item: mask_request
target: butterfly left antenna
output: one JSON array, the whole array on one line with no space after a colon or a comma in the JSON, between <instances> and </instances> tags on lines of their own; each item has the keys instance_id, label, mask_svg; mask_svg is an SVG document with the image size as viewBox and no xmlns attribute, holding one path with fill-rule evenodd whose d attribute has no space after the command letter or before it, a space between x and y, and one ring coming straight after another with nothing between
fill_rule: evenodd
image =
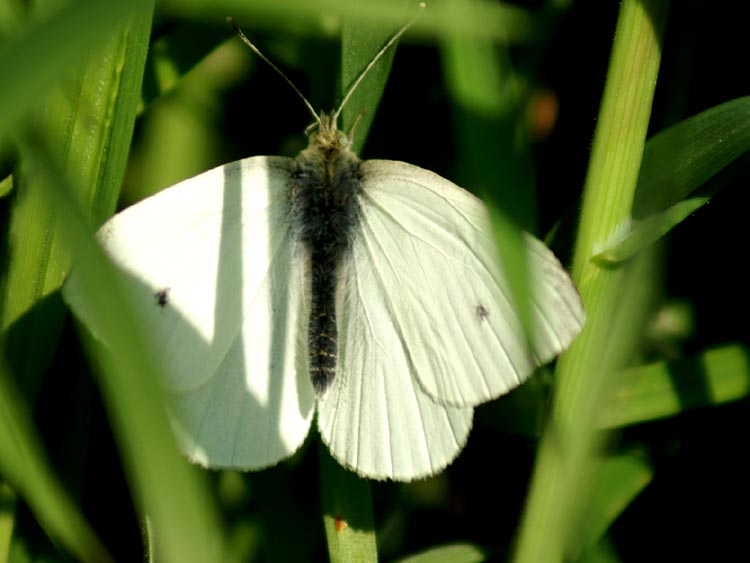
<instances>
[{"instance_id":1,"label":"butterfly left antenna","mask_svg":"<svg viewBox=\"0 0 750 563\"><path fill-rule=\"evenodd\" d=\"M321 119L310 103L289 78L260 51L244 34L231 17L227 17L227 21L237 35L251 50L265 62L285 80L302 100L320 127L323 125Z\"/></svg>"}]
</instances>

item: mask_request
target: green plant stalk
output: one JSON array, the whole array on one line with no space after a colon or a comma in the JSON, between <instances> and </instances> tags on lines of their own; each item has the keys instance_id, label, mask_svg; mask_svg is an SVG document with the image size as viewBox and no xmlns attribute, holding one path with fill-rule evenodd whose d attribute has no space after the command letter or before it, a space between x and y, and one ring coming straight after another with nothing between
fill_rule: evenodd
<instances>
[{"instance_id":1,"label":"green plant stalk","mask_svg":"<svg viewBox=\"0 0 750 563\"><path fill-rule=\"evenodd\" d=\"M635 288L641 282L624 267L606 269L591 261L591 257L615 243L627 233L660 61L662 31L668 5L667 0L625 0L621 7L584 193L583 205L573 264L573 279L577 283L587 314L587 321L583 331L571 348L558 362L552 417L541 443L514 560L534 562L561 561L580 550L580 534L576 537L587 503L593 459L600 449L602 438L596 427L597 408L605 397L609 376L625 362L637 336L638 319L628 309L627 290ZM635 273L644 273L640 267Z\"/></svg>"},{"instance_id":2,"label":"green plant stalk","mask_svg":"<svg viewBox=\"0 0 750 563\"><path fill-rule=\"evenodd\" d=\"M370 482L341 467L332 457L321 443L319 449L319 459L322 514L330 562L367 561L377 561L376 535L372 510L372 494ZM342 100L350 87L397 29L375 24L368 19L352 17L345 20L342 28L340 93ZM340 126L348 135L357 122L353 148L358 153L363 146L387 82L395 51L393 46L371 70L355 92L342 113ZM356 7L376 6L372 0L357 0L349 4ZM388 8L399 9L411 3L398 1L385 3Z\"/></svg>"},{"instance_id":3,"label":"green plant stalk","mask_svg":"<svg viewBox=\"0 0 750 563\"><path fill-rule=\"evenodd\" d=\"M372 562L378 561L374 523L371 486L369 481L342 467L331 456L324 445L319 443L319 458L321 490L321 503L323 511L323 520L330 561L334 563L345 563L353 561Z\"/></svg>"}]
</instances>

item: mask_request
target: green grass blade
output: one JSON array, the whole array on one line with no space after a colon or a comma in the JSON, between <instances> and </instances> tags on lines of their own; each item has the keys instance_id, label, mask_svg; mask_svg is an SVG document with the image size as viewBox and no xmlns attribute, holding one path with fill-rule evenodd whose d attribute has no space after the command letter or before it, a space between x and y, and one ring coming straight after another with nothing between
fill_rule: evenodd
<instances>
[{"instance_id":1,"label":"green grass blade","mask_svg":"<svg viewBox=\"0 0 750 563\"><path fill-rule=\"evenodd\" d=\"M321 443L319 449L321 480L321 502L323 510L323 518L329 555L331 563L347 563L352 561L373 562L378 561L372 504L372 495L370 482L345 469L332 458L325 446Z\"/></svg>"},{"instance_id":2,"label":"green grass blade","mask_svg":"<svg viewBox=\"0 0 750 563\"><path fill-rule=\"evenodd\" d=\"M223 0L212 2L201 0L162 0L160 4L160 11L187 18L224 20L228 14L240 20L251 19L258 24L270 27L304 29L310 33L330 35L336 18L366 21L373 25L397 28L414 15L415 3L397 2L392 3L339 0L257 0L250 2L243 0ZM450 2L428 2L425 14L415 26L415 31L434 34L455 33L471 37L481 37L513 43L537 40L538 24L529 12L506 3L486 2L475 3L471 10L465 10Z\"/></svg>"},{"instance_id":3,"label":"green grass blade","mask_svg":"<svg viewBox=\"0 0 750 563\"><path fill-rule=\"evenodd\" d=\"M689 409L720 404L741 399L750 395L750 352L745 345L727 345L705 351L697 357L681 359L671 362L661 362L628 369L617 374L613 392L602 406L598 420L601 427L612 428L641 423L676 415Z\"/></svg>"},{"instance_id":4,"label":"green grass blade","mask_svg":"<svg viewBox=\"0 0 750 563\"><path fill-rule=\"evenodd\" d=\"M646 315L643 293L649 286L648 262L635 260L627 268L603 269L590 259L621 236L629 223L661 57L661 44L668 3L663 0L625 0L621 5L606 82L585 185L580 225L574 254L573 279L578 285L587 315L586 324L580 336L558 361L551 419L540 446L515 556L518 562L562 561L580 552L582 538L580 534L595 469L591 462L598 456L602 438L597 426L598 406L606 396L612 374L623 366L636 346Z\"/></svg>"},{"instance_id":5,"label":"green grass blade","mask_svg":"<svg viewBox=\"0 0 750 563\"><path fill-rule=\"evenodd\" d=\"M473 544L462 544L453 544L434 547L398 560L397 563L480 563L487 560L489 555L487 551Z\"/></svg>"},{"instance_id":6,"label":"green grass blade","mask_svg":"<svg viewBox=\"0 0 750 563\"><path fill-rule=\"evenodd\" d=\"M345 95L350 87L377 53L403 24L395 26L385 26L372 23L366 19L349 18L344 21L341 40L341 96ZM352 95L342 112L341 128L347 135L356 121L356 126L352 140L354 153L360 154L385 88L396 49L395 45L385 53L362 81ZM406 0L396 0L384 4L384 9L397 9L404 6L411 6L414 12L406 21L413 18L419 10L413 3ZM357 0L354 4L368 4L367 0Z\"/></svg>"},{"instance_id":7,"label":"green grass blade","mask_svg":"<svg viewBox=\"0 0 750 563\"><path fill-rule=\"evenodd\" d=\"M109 36L104 43L59 71L67 75L65 80L45 89L46 98L32 120L55 147L56 157L79 186L85 186L88 192L78 194L85 201L88 214L99 221L112 213L124 172L134 124L135 110L150 29L151 8L147 7L135 20L124 19L117 28L109 28ZM7 360L22 388L33 404L44 372L54 355L65 312L56 293L69 267L69 254L57 238L54 210L21 169L12 177L18 194L11 202L7 266L0 281L0 325L6 334ZM23 80L2 91L18 90L20 96L31 86ZM77 18L89 22L97 14L74 12ZM13 519L12 508L7 504L3 506L9 520ZM54 56L41 65L61 64ZM63 26L71 17L61 17ZM55 69L49 69L49 76L56 74ZM108 30L106 18L101 24ZM29 95L27 100L35 100L36 96Z\"/></svg>"},{"instance_id":8,"label":"green grass blade","mask_svg":"<svg viewBox=\"0 0 750 563\"><path fill-rule=\"evenodd\" d=\"M4 563L8 561L12 541L11 540L13 533L15 521L15 509L17 501L16 493L5 482L0 482L0 506L3 510L0 510L0 562Z\"/></svg>"},{"instance_id":9,"label":"green grass blade","mask_svg":"<svg viewBox=\"0 0 750 563\"><path fill-rule=\"evenodd\" d=\"M4 361L0 358L0 473L12 486L14 491L21 495L49 536L58 541L78 560L93 563L114 561L104 547L78 508L70 498L44 455L41 439L36 432L32 416L22 396L14 385ZM0 546L0 561L7 561L8 543ZM12 516L8 513L5 524L12 530ZM13 498L8 491L3 491L2 496L12 503ZM3 537L10 537L8 532Z\"/></svg>"},{"instance_id":10,"label":"green grass blade","mask_svg":"<svg viewBox=\"0 0 750 563\"><path fill-rule=\"evenodd\" d=\"M587 552L593 549L620 515L652 480L653 474L653 467L641 456L633 454L623 454L602 459L600 466L593 484L590 502L587 508L587 516L583 524L583 529L579 532L581 536L580 548L583 553Z\"/></svg>"},{"instance_id":11,"label":"green grass blade","mask_svg":"<svg viewBox=\"0 0 750 563\"><path fill-rule=\"evenodd\" d=\"M233 37L231 27L225 23L211 28L191 22L178 22L165 33L156 39L149 50L143 81L142 96L139 107L139 113L157 99L173 91L184 76L194 69L194 67L222 43Z\"/></svg>"},{"instance_id":12,"label":"green grass blade","mask_svg":"<svg viewBox=\"0 0 750 563\"><path fill-rule=\"evenodd\" d=\"M659 213L650 216L634 225L629 234L611 248L595 256L593 260L605 267L618 264L632 258L640 251L656 242L684 220L691 215L710 200L711 196L707 195L701 195L684 200Z\"/></svg>"},{"instance_id":13,"label":"green grass blade","mask_svg":"<svg viewBox=\"0 0 750 563\"><path fill-rule=\"evenodd\" d=\"M633 205L633 216L638 219L660 212L681 201L740 156L750 152L750 97L742 97L716 106L687 119L654 136L646 145Z\"/></svg>"},{"instance_id":14,"label":"green grass blade","mask_svg":"<svg viewBox=\"0 0 750 563\"><path fill-rule=\"evenodd\" d=\"M609 536L604 536L595 546L583 553L580 559L579 558L580 563L621 563L621 559L614 543Z\"/></svg>"},{"instance_id":15,"label":"green grass blade","mask_svg":"<svg viewBox=\"0 0 750 563\"><path fill-rule=\"evenodd\" d=\"M200 562L222 560L223 540L214 506L197 471L186 462L178 452L167 417L156 367L158 357L128 309L115 272L94 240L88 222L76 204L65 176L41 137L33 134L25 137L21 145L27 157L29 173L37 176L35 184L56 209L61 237L75 254L77 285L67 291L66 297L94 336L86 341L100 368L98 381L123 458L136 503L151 519L159 561Z\"/></svg>"},{"instance_id":16,"label":"green grass blade","mask_svg":"<svg viewBox=\"0 0 750 563\"><path fill-rule=\"evenodd\" d=\"M98 223L113 213L128 156L150 27L150 9L146 9L134 22L111 31L108 40L90 54L67 66L68 79L46 90L49 94L34 119L35 126L40 129L57 152L56 157L79 187L86 187L80 196L90 216ZM12 328L9 338L10 364L23 372L20 376L33 394L36 383L27 380L39 375L51 358L64 312L59 306L32 309L39 301L58 289L69 268L69 258L56 239L54 212L21 171L16 177L15 185L22 196L15 199L11 215L10 261L1 285L0 325L4 331ZM40 350L38 345L45 345L47 350ZM24 343L39 343L29 347Z\"/></svg>"},{"instance_id":17,"label":"green grass blade","mask_svg":"<svg viewBox=\"0 0 750 563\"><path fill-rule=\"evenodd\" d=\"M744 97L724 103L683 121L654 136L646 145L633 205L633 224L630 233L612 247L597 255L596 259L606 264L613 264L630 258L642 249L656 241L710 200L715 188L708 193L694 194L694 192L740 157L750 153L750 98Z\"/></svg>"},{"instance_id":18,"label":"green grass blade","mask_svg":"<svg viewBox=\"0 0 750 563\"><path fill-rule=\"evenodd\" d=\"M112 34L130 15L151 5L151 0L134 0L112 3L103 3L96 0L80 0L76 2L62 3L58 10L34 21L19 34L6 42L0 49L0 73L3 77L3 86L0 90L0 138L5 136L10 125L35 109L52 87L68 73L70 68L75 68Z\"/></svg>"}]
</instances>

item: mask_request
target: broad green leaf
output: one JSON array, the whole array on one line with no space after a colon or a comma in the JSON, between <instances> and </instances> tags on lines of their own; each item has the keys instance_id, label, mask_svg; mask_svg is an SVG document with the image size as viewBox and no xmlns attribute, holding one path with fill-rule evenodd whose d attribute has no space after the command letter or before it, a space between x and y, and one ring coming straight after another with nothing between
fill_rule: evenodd
<instances>
[{"instance_id":1,"label":"broad green leaf","mask_svg":"<svg viewBox=\"0 0 750 563\"><path fill-rule=\"evenodd\" d=\"M600 426L604 428L620 427L669 417L694 408L719 404L740 399L750 394L750 352L746 346L734 344L708 350L696 357L683 359L672 362L662 362L625 370L617 375L612 393L602 407L598 417Z\"/></svg>"},{"instance_id":2,"label":"broad green leaf","mask_svg":"<svg viewBox=\"0 0 750 563\"><path fill-rule=\"evenodd\" d=\"M712 193L702 193L689 196L741 156L750 154L750 97L744 97L724 103L685 120L656 135L646 143L633 205L633 221L629 233L612 247L598 254L594 259L605 264L614 264L628 259L643 248L658 240L700 207L709 201Z\"/></svg>"},{"instance_id":3,"label":"broad green leaf","mask_svg":"<svg viewBox=\"0 0 750 563\"><path fill-rule=\"evenodd\" d=\"M406 557L398 560L397 563L479 563L486 561L489 555L487 551L473 544L465 543L457 543L434 547Z\"/></svg>"}]
</instances>

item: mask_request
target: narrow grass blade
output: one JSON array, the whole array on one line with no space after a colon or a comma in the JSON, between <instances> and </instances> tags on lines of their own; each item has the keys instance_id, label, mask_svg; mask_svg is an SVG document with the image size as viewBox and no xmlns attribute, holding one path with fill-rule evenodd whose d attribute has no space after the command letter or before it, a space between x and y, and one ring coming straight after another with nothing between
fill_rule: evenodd
<instances>
[{"instance_id":1,"label":"narrow grass blade","mask_svg":"<svg viewBox=\"0 0 750 563\"><path fill-rule=\"evenodd\" d=\"M589 551L602 539L607 531L622 513L653 479L653 469L646 459L633 453L607 457L602 459L592 487L592 493L587 511L587 516L579 533L581 538L580 546L582 554Z\"/></svg>"},{"instance_id":2,"label":"narrow grass blade","mask_svg":"<svg viewBox=\"0 0 750 563\"><path fill-rule=\"evenodd\" d=\"M603 266L614 265L628 260L645 248L656 242L684 220L691 215L710 200L711 196L705 195L690 198L675 204L663 212L652 215L633 226L629 234L609 249L597 255L592 259Z\"/></svg>"},{"instance_id":3,"label":"narrow grass blade","mask_svg":"<svg viewBox=\"0 0 750 563\"><path fill-rule=\"evenodd\" d=\"M29 173L37 175L36 184L56 210L61 238L74 253L80 292L67 292L66 297L94 336L86 339L86 344L99 366L98 382L120 448L135 501L152 522L158 560L168 562L189 562L222 561L223 539L216 512L196 469L190 466L178 452L167 417L156 366L158 356L130 313L113 268L93 238L90 225L70 194L72 189L42 138L32 132L23 138L21 145L27 157Z\"/></svg>"},{"instance_id":4,"label":"narrow grass blade","mask_svg":"<svg viewBox=\"0 0 750 563\"><path fill-rule=\"evenodd\" d=\"M50 89L68 74L70 68L75 68L111 36L114 31L132 14L149 7L153 0L134 0L112 3L103 3L96 0L80 0L61 3L58 10L34 21L17 35L6 42L0 49L0 73L3 77L3 86L0 90L0 138L6 135L10 125L17 122L24 115L34 110Z\"/></svg>"},{"instance_id":5,"label":"narrow grass blade","mask_svg":"<svg viewBox=\"0 0 750 563\"><path fill-rule=\"evenodd\" d=\"M251 18L260 24L276 28L293 25L297 30L304 25L320 34L330 35L332 21L351 18L369 22L374 25L397 28L413 16L414 4L399 3L393 8L383 9L383 2L354 2L347 0L257 0L250 2L243 0L224 0L213 2L202 0L163 0L160 4L160 11L188 18L215 18L222 21L228 14L238 19ZM530 12L506 3L480 2L470 11L460 9L448 2L428 2L426 17L418 22L415 29L422 33L428 32L440 34L450 32L473 37L481 37L512 42L528 42L537 38L538 25Z\"/></svg>"},{"instance_id":6,"label":"narrow grass blade","mask_svg":"<svg viewBox=\"0 0 750 563\"><path fill-rule=\"evenodd\" d=\"M664 210L681 201L740 156L750 152L750 97L742 97L716 106L683 121L654 136L646 145L633 204L633 217L640 219Z\"/></svg>"},{"instance_id":7,"label":"narrow grass blade","mask_svg":"<svg viewBox=\"0 0 750 563\"><path fill-rule=\"evenodd\" d=\"M453 544L434 547L398 560L396 563L480 563L487 560L489 552L473 544L463 543L460 544Z\"/></svg>"},{"instance_id":8,"label":"narrow grass blade","mask_svg":"<svg viewBox=\"0 0 750 563\"><path fill-rule=\"evenodd\" d=\"M329 554L331 563L347 563L352 561L373 562L378 561L372 506L372 498L371 485L368 481L345 469L336 462L321 442L319 449L321 484L321 500L323 511L323 518Z\"/></svg>"},{"instance_id":9,"label":"narrow grass blade","mask_svg":"<svg viewBox=\"0 0 750 563\"><path fill-rule=\"evenodd\" d=\"M3 70L5 77L22 70L21 80L2 89L10 104L15 98L22 102L10 110L22 115L32 103L38 108L32 119L54 147L56 159L86 192L77 194L85 204L88 215L100 221L113 212L124 171L133 130L136 104L140 90L143 65L148 46L152 7L148 2L133 3L120 21L98 20L97 8L82 2L52 15L60 18L53 35L65 44L62 50L85 47L80 41L88 41L88 51L68 60L57 53L62 47L46 45L49 37L33 38L34 33L44 33L47 20L40 18L36 25L26 29L32 44L21 38L7 46L17 56ZM0 326L5 334L7 361L24 393L33 406L44 373L54 356L65 311L56 293L70 266L69 253L57 236L55 211L21 167L12 177L14 190L10 200L9 238L6 242L8 255L0 284ZM46 97L40 106L37 93L31 91L38 85L36 73L23 67L24 62L41 66L39 73L49 81L65 78L42 88ZM102 38L87 32L75 37L66 36L86 24L109 33L101 46ZM54 502L56 488L42 486L38 492L29 484L20 489L27 494L43 495L49 490L50 502ZM45 54L44 60L34 61L40 42L54 52ZM6 502L2 507L8 521L15 519L13 506ZM137 18L128 19L127 13L138 8L142 10ZM122 15L120 6L112 12ZM46 516L39 513L40 522Z\"/></svg>"},{"instance_id":10,"label":"narrow grass blade","mask_svg":"<svg viewBox=\"0 0 750 563\"><path fill-rule=\"evenodd\" d=\"M595 259L605 264L614 264L628 259L663 236L707 202L716 190L716 185L706 193L694 192L742 156L750 154L750 98L744 97L717 106L685 120L654 136L646 144L633 206L633 223L629 233L612 247L597 255Z\"/></svg>"},{"instance_id":11,"label":"narrow grass blade","mask_svg":"<svg viewBox=\"0 0 750 563\"><path fill-rule=\"evenodd\" d=\"M385 26L372 23L366 19L348 18L343 23L341 41L341 96L345 95L350 87L378 52L404 23L393 26ZM356 122L356 126L352 139L354 152L359 154L363 146L373 120L387 82L396 49L395 45L385 53L362 81L352 95L342 113L342 129L348 134ZM393 0L382 4L383 11L394 10L408 6L413 7L413 14L406 21L417 15L418 9L413 2L406 0ZM368 4L367 0L358 0L352 4Z\"/></svg>"},{"instance_id":12,"label":"narrow grass blade","mask_svg":"<svg viewBox=\"0 0 750 563\"><path fill-rule=\"evenodd\" d=\"M31 414L22 396L13 383L4 360L0 358L0 474L25 501L49 536L56 540L78 560L86 562L105 563L113 560L92 529L79 509L68 495L49 464L43 451L41 438L37 434ZM6 561L9 545L0 545L0 561ZM5 497L10 503L14 500L9 491L0 491L0 498ZM12 528L12 518L9 512L5 524Z\"/></svg>"},{"instance_id":13,"label":"narrow grass blade","mask_svg":"<svg viewBox=\"0 0 750 563\"><path fill-rule=\"evenodd\" d=\"M698 356L670 362L662 362L628 369L617 374L613 392L600 410L598 420L601 427L612 428L641 423L676 415L687 410L704 406L709 406L741 399L750 395L750 351L746 346L735 344L707 350Z\"/></svg>"}]
</instances>

